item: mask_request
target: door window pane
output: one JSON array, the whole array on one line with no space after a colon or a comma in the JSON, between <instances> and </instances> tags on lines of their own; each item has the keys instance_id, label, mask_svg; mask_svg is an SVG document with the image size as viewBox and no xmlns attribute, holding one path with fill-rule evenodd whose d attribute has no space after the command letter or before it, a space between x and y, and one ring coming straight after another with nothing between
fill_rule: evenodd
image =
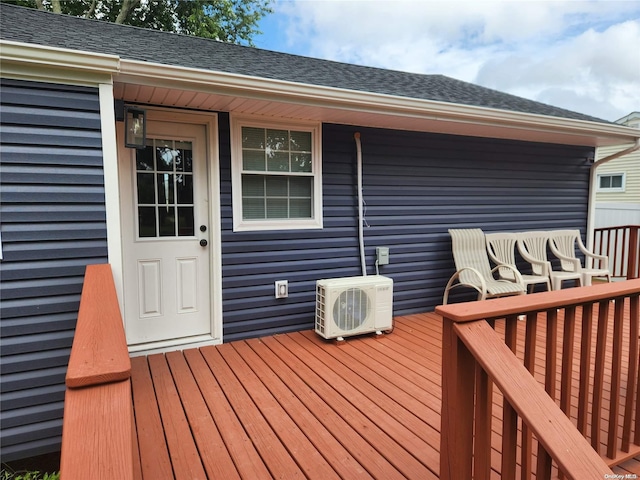
<instances>
[{"instance_id":1,"label":"door window pane","mask_svg":"<svg viewBox=\"0 0 640 480\"><path fill-rule=\"evenodd\" d=\"M149 145L146 149L138 151L136 155L136 196L138 207L138 234L140 238L178 236L195 236L194 185L192 147L192 142L175 142L171 140L148 139Z\"/></svg>"},{"instance_id":2,"label":"door window pane","mask_svg":"<svg viewBox=\"0 0 640 480\"><path fill-rule=\"evenodd\" d=\"M156 230L156 211L155 207L138 207L138 223L139 237L154 237L157 235Z\"/></svg>"}]
</instances>

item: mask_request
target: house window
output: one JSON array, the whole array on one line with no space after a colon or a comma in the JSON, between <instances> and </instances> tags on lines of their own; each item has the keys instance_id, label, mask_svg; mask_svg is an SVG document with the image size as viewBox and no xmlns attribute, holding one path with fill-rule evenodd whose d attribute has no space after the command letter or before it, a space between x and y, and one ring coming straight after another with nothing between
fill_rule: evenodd
<instances>
[{"instance_id":1,"label":"house window","mask_svg":"<svg viewBox=\"0 0 640 480\"><path fill-rule=\"evenodd\" d=\"M237 118L232 124L232 149L234 230L255 230L309 228L322 228L322 221L320 139L318 124L274 124Z\"/></svg>"},{"instance_id":2,"label":"house window","mask_svg":"<svg viewBox=\"0 0 640 480\"><path fill-rule=\"evenodd\" d=\"M598 191L615 192L623 192L625 187L625 175L616 173L617 174L602 174L598 175Z\"/></svg>"}]
</instances>

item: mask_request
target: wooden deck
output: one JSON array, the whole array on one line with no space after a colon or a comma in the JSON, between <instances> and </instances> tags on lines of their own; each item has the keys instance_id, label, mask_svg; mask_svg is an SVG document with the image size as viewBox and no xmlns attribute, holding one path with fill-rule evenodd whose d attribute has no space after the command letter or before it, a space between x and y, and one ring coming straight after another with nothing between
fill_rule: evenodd
<instances>
[{"instance_id":1,"label":"wooden deck","mask_svg":"<svg viewBox=\"0 0 640 480\"><path fill-rule=\"evenodd\" d=\"M394 331L388 335L353 337L341 343L321 340L312 330L171 353L132 358L132 386L141 473L143 479L219 479L306 478L323 480L332 478L427 479L438 478L440 438L442 320L437 314L428 313L396 318ZM634 457L615 469L624 478L640 478L640 457ZM500 437L496 434L495 444L500 446Z\"/></svg>"}]
</instances>

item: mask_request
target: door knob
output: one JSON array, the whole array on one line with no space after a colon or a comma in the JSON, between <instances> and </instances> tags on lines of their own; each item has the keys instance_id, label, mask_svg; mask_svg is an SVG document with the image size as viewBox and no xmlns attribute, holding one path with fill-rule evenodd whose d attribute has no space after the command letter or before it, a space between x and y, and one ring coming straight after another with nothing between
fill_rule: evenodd
<instances>
[{"instance_id":1,"label":"door knob","mask_svg":"<svg viewBox=\"0 0 640 480\"><path fill-rule=\"evenodd\" d=\"M201 239L199 243L200 243L200 246L205 247L208 245L208 241L205 239Z\"/></svg>"},{"instance_id":2,"label":"door knob","mask_svg":"<svg viewBox=\"0 0 640 480\"><path fill-rule=\"evenodd\" d=\"M201 232L205 232L207 229L206 225L202 225L199 227Z\"/></svg>"}]
</instances>

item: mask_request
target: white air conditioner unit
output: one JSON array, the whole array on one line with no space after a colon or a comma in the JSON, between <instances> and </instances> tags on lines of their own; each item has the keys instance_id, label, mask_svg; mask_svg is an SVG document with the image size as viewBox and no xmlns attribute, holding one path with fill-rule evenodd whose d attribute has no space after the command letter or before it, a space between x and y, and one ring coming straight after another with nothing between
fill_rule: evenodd
<instances>
[{"instance_id":1,"label":"white air conditioner unit","mask_svg":"<svg viewBox=\"0 0 640 480\"><path fill-rule=\"evenodd\" d=\"M393 290L393 279L378 275L366 276L318 280L316 288L316 311L315 330L321 336L327 339L337 338L341 341L343 337L373 332L379 332L392 330Z\"/></svg>"}]
</instances>

